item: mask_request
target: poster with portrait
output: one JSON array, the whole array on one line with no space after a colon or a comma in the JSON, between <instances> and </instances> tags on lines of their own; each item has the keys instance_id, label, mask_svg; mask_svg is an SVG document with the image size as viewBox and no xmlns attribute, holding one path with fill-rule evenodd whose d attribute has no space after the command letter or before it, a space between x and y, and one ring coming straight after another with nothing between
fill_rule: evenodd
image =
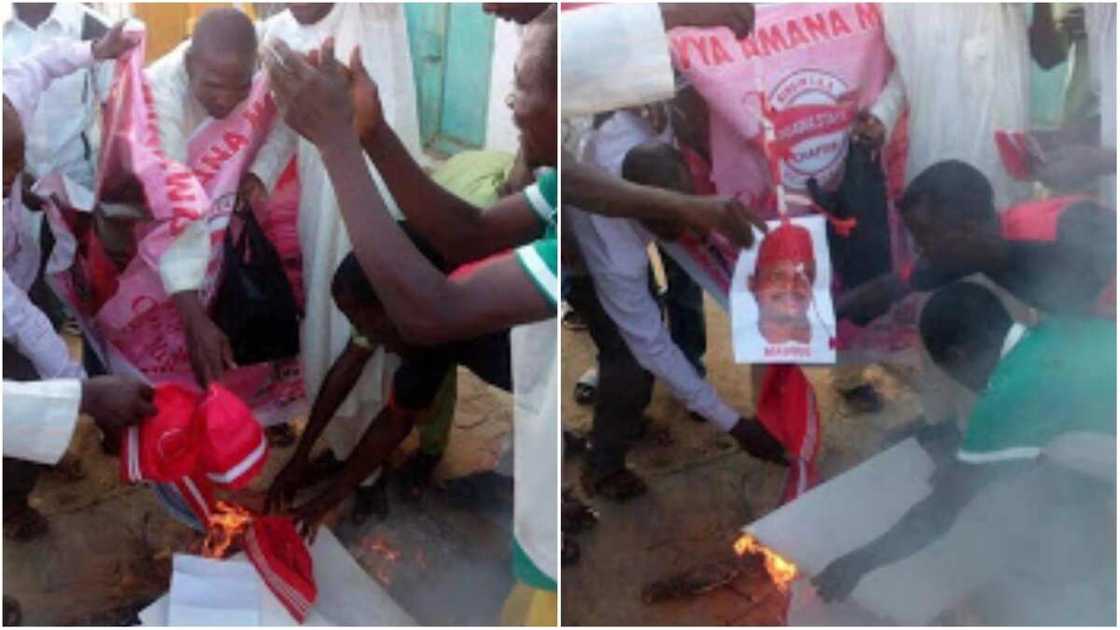
<instances>
[{"instance_id":1,"label":"poster with portrait","mask_svg":"<svg viewBox=\"0 0 1120 630\"><path fill-rule=\"evenodd\" d=\"M817 215L768 222L768 234L756 233L757 239L753 247L740 253L733 276L730 294L734 356L737 363L756 363L831 364L836 362L836 323L830 288L832 274L824 217Z\"/></svg>"}]
</instances>

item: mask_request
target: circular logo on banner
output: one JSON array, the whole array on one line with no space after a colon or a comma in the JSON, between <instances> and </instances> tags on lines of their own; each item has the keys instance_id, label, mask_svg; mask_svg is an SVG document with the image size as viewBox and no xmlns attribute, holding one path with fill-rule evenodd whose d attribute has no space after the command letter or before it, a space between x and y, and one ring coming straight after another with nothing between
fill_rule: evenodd
<instances>
[{"instance_id":1,"label":"circular logo on banner","mask_svg":"<svg viewBox=\"0 0 1120 630\"><path fill-rule=\"evenodd\" d=\"M808 69L795 72L779 82L770 93L770 104L774 111L773 116L776 149L781 157L782 178L787 187L804 190L808 179L815 176L821 185L827 185L837 174L838 168L847 152L850 128L855 112L854 94L842 79L821 70Z\"/></svg>"}]
</instances>

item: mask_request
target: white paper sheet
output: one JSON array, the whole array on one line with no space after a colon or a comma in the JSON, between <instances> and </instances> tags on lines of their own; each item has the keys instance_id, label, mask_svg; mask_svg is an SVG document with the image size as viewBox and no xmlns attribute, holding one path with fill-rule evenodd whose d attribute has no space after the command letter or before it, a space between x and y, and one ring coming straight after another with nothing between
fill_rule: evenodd
<instances>
[{"instance_id":1,"label":"white paper sheet","mask_svg":"<svg viewBox=\"0 0 1120 630\"><path fill-rule=\"evenodd\" d=\"M370 578L328 528L322 528L310 550L318 592L318 598L303 625L310 626L417 626L414 619L398 605L382 587ZM263 582L245 556L240 553L223 562L244 564L253 574L245 581L254 583L259 590L260 612L258 624L262 626L295 626L296 622ZM148 626L176 625L169 623L169 595L165 594L139 613L142 624ZM233 625L224 620L211 625Z\"/></svg>"},{"instance_id":2,"label":"white paper sheet","mask_svg":"<svg viewBox=\"0 0 1120 630\"><path fill-rule=\"evenodd\" d=\"M253 566L243 559L239 560L220 561L186 554L175 554L173 558L173 567L167 616L168 624L178 626L208 626L217 625L240 626L258 626L261 619L261 583Z\"/></svg>"},{"instance_id":3,"label":"white paper sheet","mask_svg":"<svg viewBox=\"0 0 1120 630\"><path fill-rule=\"evenodd\" d=\"M948 533L916 554L865 575L847 601L890 623L925 626L1000 580L1019 590L1031 573L1050 574L1064 559L1072 563L1075 552L1090 553L1108 540L1092 530L1110 519L1093 516L1081 536L1067 530L1057 536L1047 536L1045 531L1062 532L1060 517L1055 525L1043 526L1037 489L1052 472L1040 468L990 484L963 510ZM909 509L928 495L933 462L913 437L873 457L853 469L821 485L745 528L762 542L798 565L804 577L815 576L836 558L881 536ZM834 610L832 605L820 609L791 611L791 619L798 614L805 624L848 625L848 610ZM988 621L999 624L1004 617L996 611ZM808 608L813 600L807 599L798 605ZM834 613L836 620L823 621Z\"/></svg>"},{"instance_id":4,"label":"white paper sheet","mask_svg":"<svg viewBox=\"0 0 1120 630\"><path fill-rule=\"evenodd\" d=\"M832 364L836 362L835 340L836 324L830 288L832 273L824 217L816 215L789 219L793 226L807 230L812 242L814 265L802 265L803 274L811 283L807 299L800 307L811 334L807 341L792 340L779 333L768 339L763 335L761 321L767 319L756 296L782 294L772 300L774 312L780 313L780 303L795 303L800 299L795 291L783 292L777 289L765 290L769 284L764 274L757 273L756 264L763 241L763 234L755 229L756 245L750 249L742 251L737 261L730 289L730 300L734 356L737 363L763 363ZM781 221L772 221L767 224L771 234L781 225Z\"/></svg>"}]
</instances>

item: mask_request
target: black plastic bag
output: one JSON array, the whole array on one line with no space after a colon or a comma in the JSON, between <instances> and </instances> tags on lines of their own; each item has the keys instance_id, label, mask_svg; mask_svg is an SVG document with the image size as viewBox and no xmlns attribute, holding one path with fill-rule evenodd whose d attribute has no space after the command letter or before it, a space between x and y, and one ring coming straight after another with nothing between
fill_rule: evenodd
<instances>
[{"instance_id":1,"label":"black plastic bag","mask_svg":"<svg viewBox=\"0 0 1120 630\"><path fill-rule=\"evenodd\" d=\"M239 202L225 234L225 251L221 276L212 307L212 318L229 338L235 360L240 366L295 357L299 352L301 315L277 251L265 234L248 205ZM241 230L235 245L232 236L235 219L241 220Z\"/></svg>"},{"instance_id":2,"label":"black plastic bag","mask_svg":"<svg viewBox=\"0 0 1120 630\"><path fill-rule=\"evenodd\" d=\"M829 214L827 233L834 273L840 278L844 293L892 270L886 177L876 154L863 144L851 142L842 179L839 189L831 193L822 190L814 178L808 181L809 192L814 202Z\"/></svg>"}]
</instances>

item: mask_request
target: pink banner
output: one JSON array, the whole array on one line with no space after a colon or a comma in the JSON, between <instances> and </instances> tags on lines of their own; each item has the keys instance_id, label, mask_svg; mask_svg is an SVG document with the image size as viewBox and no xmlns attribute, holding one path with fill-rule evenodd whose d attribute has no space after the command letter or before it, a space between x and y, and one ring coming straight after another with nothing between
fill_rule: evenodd
<instances>
[{"instance_id":1,"label":"pink banner","mask_svg":"<svg viewBox=\"0 0 1120 630\"><path fill-rule=\"evenodd\" d=\"M99 199L107 192L136 188L153 219L136 223L133 233L138 250L117 277L111 277L115 267L105 265L89 222L61 205L47 211L57 239L70 243L61 249L78 255L72 265L52 264L51 282L58 294L83 316L82 324L111 372L141 375L153 383L171 382L198 387L189 362L185 334L179 314L164 291L158 268L160 258L191 221L204 220L210 232L212 248L201 298L208 305L221 269L223 237L233 209L238 183L271 128L276 112L264 73L257 75L249 97L223 120L210 120L188 140L188 166L169 159L161 147L157 117L148 80L143 73L144 41L117 61L114 84L103 114L103 141L100 156L97 189ZM286 421L303 406L303 387L298 358L282 362L241 367L227 372L221 383L250 405L265 425ZM285 238L284 250L298 249L298 242ZM280 256L290 258L294 252L282 251Z\"/></svg>"},{"instance_id":2,"label":"pink banner","mask_svg":"<svg viewBox=\"0 0 1120 630\"><path fill-rule=\"evenodd\" d=\"M826 189L834 189L842 178L855 115L876 103L894 65L885 41L880 7L867 3L843 4L789 4L757 6L754 33L740 41L726 28L675 28L670 35L673 64L706 101L710 111L711 164L692 169L695 180L710 180L719 194L734 196L770 220L778 215L776 188L779 183L785 188L788 211L792 216L821 211L809 201L806 182L813 177ZM911 350L917 342L915 308L903 305L864 328L841 322L837 342L841 361L913 360ZM685 240L667 250L726 307L729 281L739 253L715 235ZM903 188L907 136L904 116L881 153L892 201ZM909 263L913 258L905 230L891 203L889 213L891 256L896 268ZM763 106L773 131L773 141L764 142Z\"/></svg>"}]
</instances>

